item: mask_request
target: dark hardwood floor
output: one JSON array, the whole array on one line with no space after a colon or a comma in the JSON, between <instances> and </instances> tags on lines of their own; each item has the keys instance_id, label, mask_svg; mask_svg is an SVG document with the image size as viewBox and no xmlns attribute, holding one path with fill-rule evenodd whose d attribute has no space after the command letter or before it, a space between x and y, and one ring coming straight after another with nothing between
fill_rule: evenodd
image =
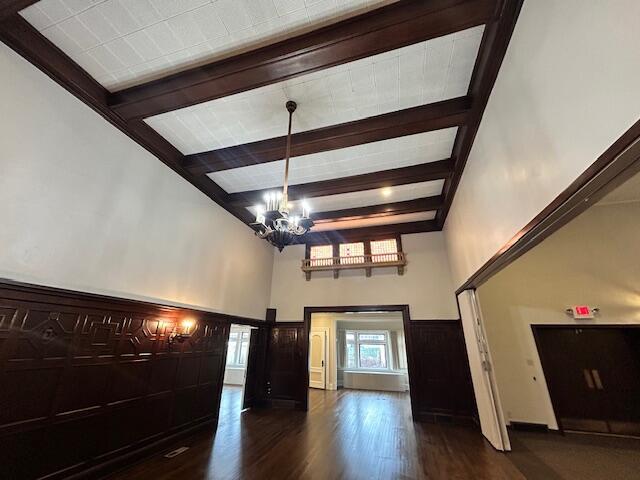
<instances>
[{"instance_id":1,"label":"dark hardwood floor","mask_svg":"<svg viewBox=\"0 0 640 480\"><path fill-rule=\"evenodd\" d=\"M172 459L163 458L165 451L112 477L119 480L220 479L368 479L473 479L478 480L525 479L507 458L493 449L476 430L468 427L417 423L411 422L409 394L349 390L331 391L311 390L309 412L285 410L259 410L240 413L242 388L224 386L219 423L216 435L206 431L172 447L189 446L190 450Z\"/></svg>"}]
</instances>

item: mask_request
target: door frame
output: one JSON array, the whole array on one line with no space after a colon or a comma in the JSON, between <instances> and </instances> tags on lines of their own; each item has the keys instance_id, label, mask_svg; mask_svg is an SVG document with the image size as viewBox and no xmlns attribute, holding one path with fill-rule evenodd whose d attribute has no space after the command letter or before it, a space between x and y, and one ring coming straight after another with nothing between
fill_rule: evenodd
<instances>
[{"instance_id":1,"label":"door frame","mask_svg":"<svg viewBox=\"0 0 640 480\"><path fill-rule=\"evenodd\" d=\"M600 329L636 329L640 328L640 324L619 324L621 323L609 324L604 323L598 324L531 324L531 327L537 352L543 373L546 386L552 406L553 413L555 417L559 432L564 435L565 431L558 413L557 399L554 400L554 392L547 379L547 373L550 363L541 350L541 341L538 332L541 330L558 330L572 328L595 330Z\"/></svg>"},{"instance_id":2,"label":"door frame","mask_svg":"<svg viewBox=\"0 0 640 480\"><path fill-rule=\"evenodd\" d=\"M329 327L310 327L310 331L309 334L311 335L314 331L319 332L323 332L325 336L324 347L324 363L323 367L324 373L324 385L323 389L327 391L327 375L328 353L329 331ZM311 368L310 363L310 356L307 360L309 370ZM309 388L314 388L316 387L311 387L309 384Z\"/></svg>"},{"instance_id":3,"label":"door frame","mask_svg":"<svg viewBox=\"0 0 640 480\"><path fill-rule=\"evenodd\" d=\"M302 348L302 356L306 359L302 384L300 393L303 400L301 407L304 411L308 411L309 387L309 337L311 326L312 313L334 313L357 312L376 312L380 311L389 312L401 312L403 321L403 329L405 333L405 345L407 357L407 374L409 378L409 388L412 416L415 420L418 411L415 396L416 389L413 371L413 351L410 330L410 312L408 303L398 305L369 305L347 306L308 306L304 307L304 336ZM301 390L304 385L304 392Z\"/></svg>"}]
</instances>

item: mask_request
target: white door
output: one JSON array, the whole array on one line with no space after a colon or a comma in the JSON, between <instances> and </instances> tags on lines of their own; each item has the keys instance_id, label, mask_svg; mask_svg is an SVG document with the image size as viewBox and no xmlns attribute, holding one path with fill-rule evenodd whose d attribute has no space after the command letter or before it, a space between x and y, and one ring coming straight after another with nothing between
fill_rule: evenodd
<instances>
[{"instance_id":1,"label":"white door","mask_svg":"<svg viewBox=\"0 0 640 480\"><path fill-rule=\"evenodd\" d=\"M465 290L458 297L465 340L467 348L471 374L482 433L496 449L501 451L510 450L510 443L501 409L500 400L495 379L493 374L491 357L484 332L482 317L474 290Z\"/></svg>"},{"instance_id":2,"label":"white door","mask_svg":"<svg viewBox=\"0 0 640 480\"><path fill-rule=\"evenodd\" d=\"M314 330L312 329L310 333L310 344L309 367L309 386L313 388L326 389L326 332L321 330Z\"/></svg>"}]
</instances>

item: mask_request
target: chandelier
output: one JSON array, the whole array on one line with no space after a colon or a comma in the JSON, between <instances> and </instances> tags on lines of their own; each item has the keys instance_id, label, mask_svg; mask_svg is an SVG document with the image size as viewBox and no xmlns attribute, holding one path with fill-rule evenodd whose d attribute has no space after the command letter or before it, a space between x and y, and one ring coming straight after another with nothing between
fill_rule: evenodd
<instances>
[{"instance_id":1,"label":"chandelier","mask_svg":"<svg viewBox=\"0 0 640 480\"><path fill-rule=\"evenodd\" d=\"M265 239L281 251L286 245L290 245L297 238L308 232L314 224L310 217L310 210L308 204L303 200L301 215L291 215L289 211L288 192L288 178L290 158L292 117L297 105L293 100L286 103L286 108L289 113L288 133L286 143L285 166L283 190L279 191L268 192L264 197L264 204L255 206L256 212L256 220L250 225L258 237Z\"/></svg>"}]
</instances>

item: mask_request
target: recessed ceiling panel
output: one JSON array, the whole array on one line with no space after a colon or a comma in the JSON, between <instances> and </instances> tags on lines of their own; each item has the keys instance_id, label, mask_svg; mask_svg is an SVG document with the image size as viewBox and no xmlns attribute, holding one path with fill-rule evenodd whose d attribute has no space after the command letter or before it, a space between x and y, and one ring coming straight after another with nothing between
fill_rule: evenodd
<instances>
[{"instance_id":1,"label":"recessed ceiling panel","mask_svg":"<svg viewBox=\"0 0 640 480\"><path fill-rule=\"evenodd\" d=\"M331 222L321 223L313 227L312 231L316 232L325 231L359 228L383 225L394 224L431 220L435 218L436 212L432 211L420 212L409 214L405 214L354 220L335 221Z\"/></svg>"},{"instance_id":2,"label":"recessed ceiling panel","mask_svg":"<svg viewBox=\"0 0 640 480\"><path fill-rule=\"evenodd\" d=\"M457 127L407 136L325 152L292 158L290 162L289 184L307 183L397 168L446 159L451 155L457 129ZM262 189L283 186L284 160L211 173L209 177L229 193Z\"/></svg>"},{"instance_id":3,"label":"recessed ceiling panel","mask_svg":"<svg viewBox=\"0 0 640 480\"><path fill-rule=\"evenodd\" d=\"M314 29L389 3L394 0L128 0L42 0L20 12L23 17L104 86L113 91L154 79L192 67L230 56Z\"/></svg>"},{"instance_id":4,"label":"recessed ceiling panel","mask_svg":"<svg viewBox=\"0 0 640 480\"><path fill-rule=\"evenodd\" d=\"M422 182L404 185L327 196L311 198L306 201L314 212L318 212L331 211L377 205L388 203L406 201L424 197L436 196L441 194L444 182L444 180L436 180L434 181ZM301 209L301 201L292 201L290 207L292 212L299 212ZM256 213L254 207L248 207L248 209L254 216Z\"/></svg>"},{"instance_id":5,"label":"recessed ceiling panel","mask_svg":"<svg viewBox=\"0 0 640 480\"><path fill-rule=\"evenodd\" d=\"M185 155L287 135L288 114L284 106L287 100L295 100L299 106L294 114L293 133L333 125L465 95L468 88L484 27L480 26L406 47L298 77L293 79L147 118L146 122Z\"/></svg>"}]
</instances>

